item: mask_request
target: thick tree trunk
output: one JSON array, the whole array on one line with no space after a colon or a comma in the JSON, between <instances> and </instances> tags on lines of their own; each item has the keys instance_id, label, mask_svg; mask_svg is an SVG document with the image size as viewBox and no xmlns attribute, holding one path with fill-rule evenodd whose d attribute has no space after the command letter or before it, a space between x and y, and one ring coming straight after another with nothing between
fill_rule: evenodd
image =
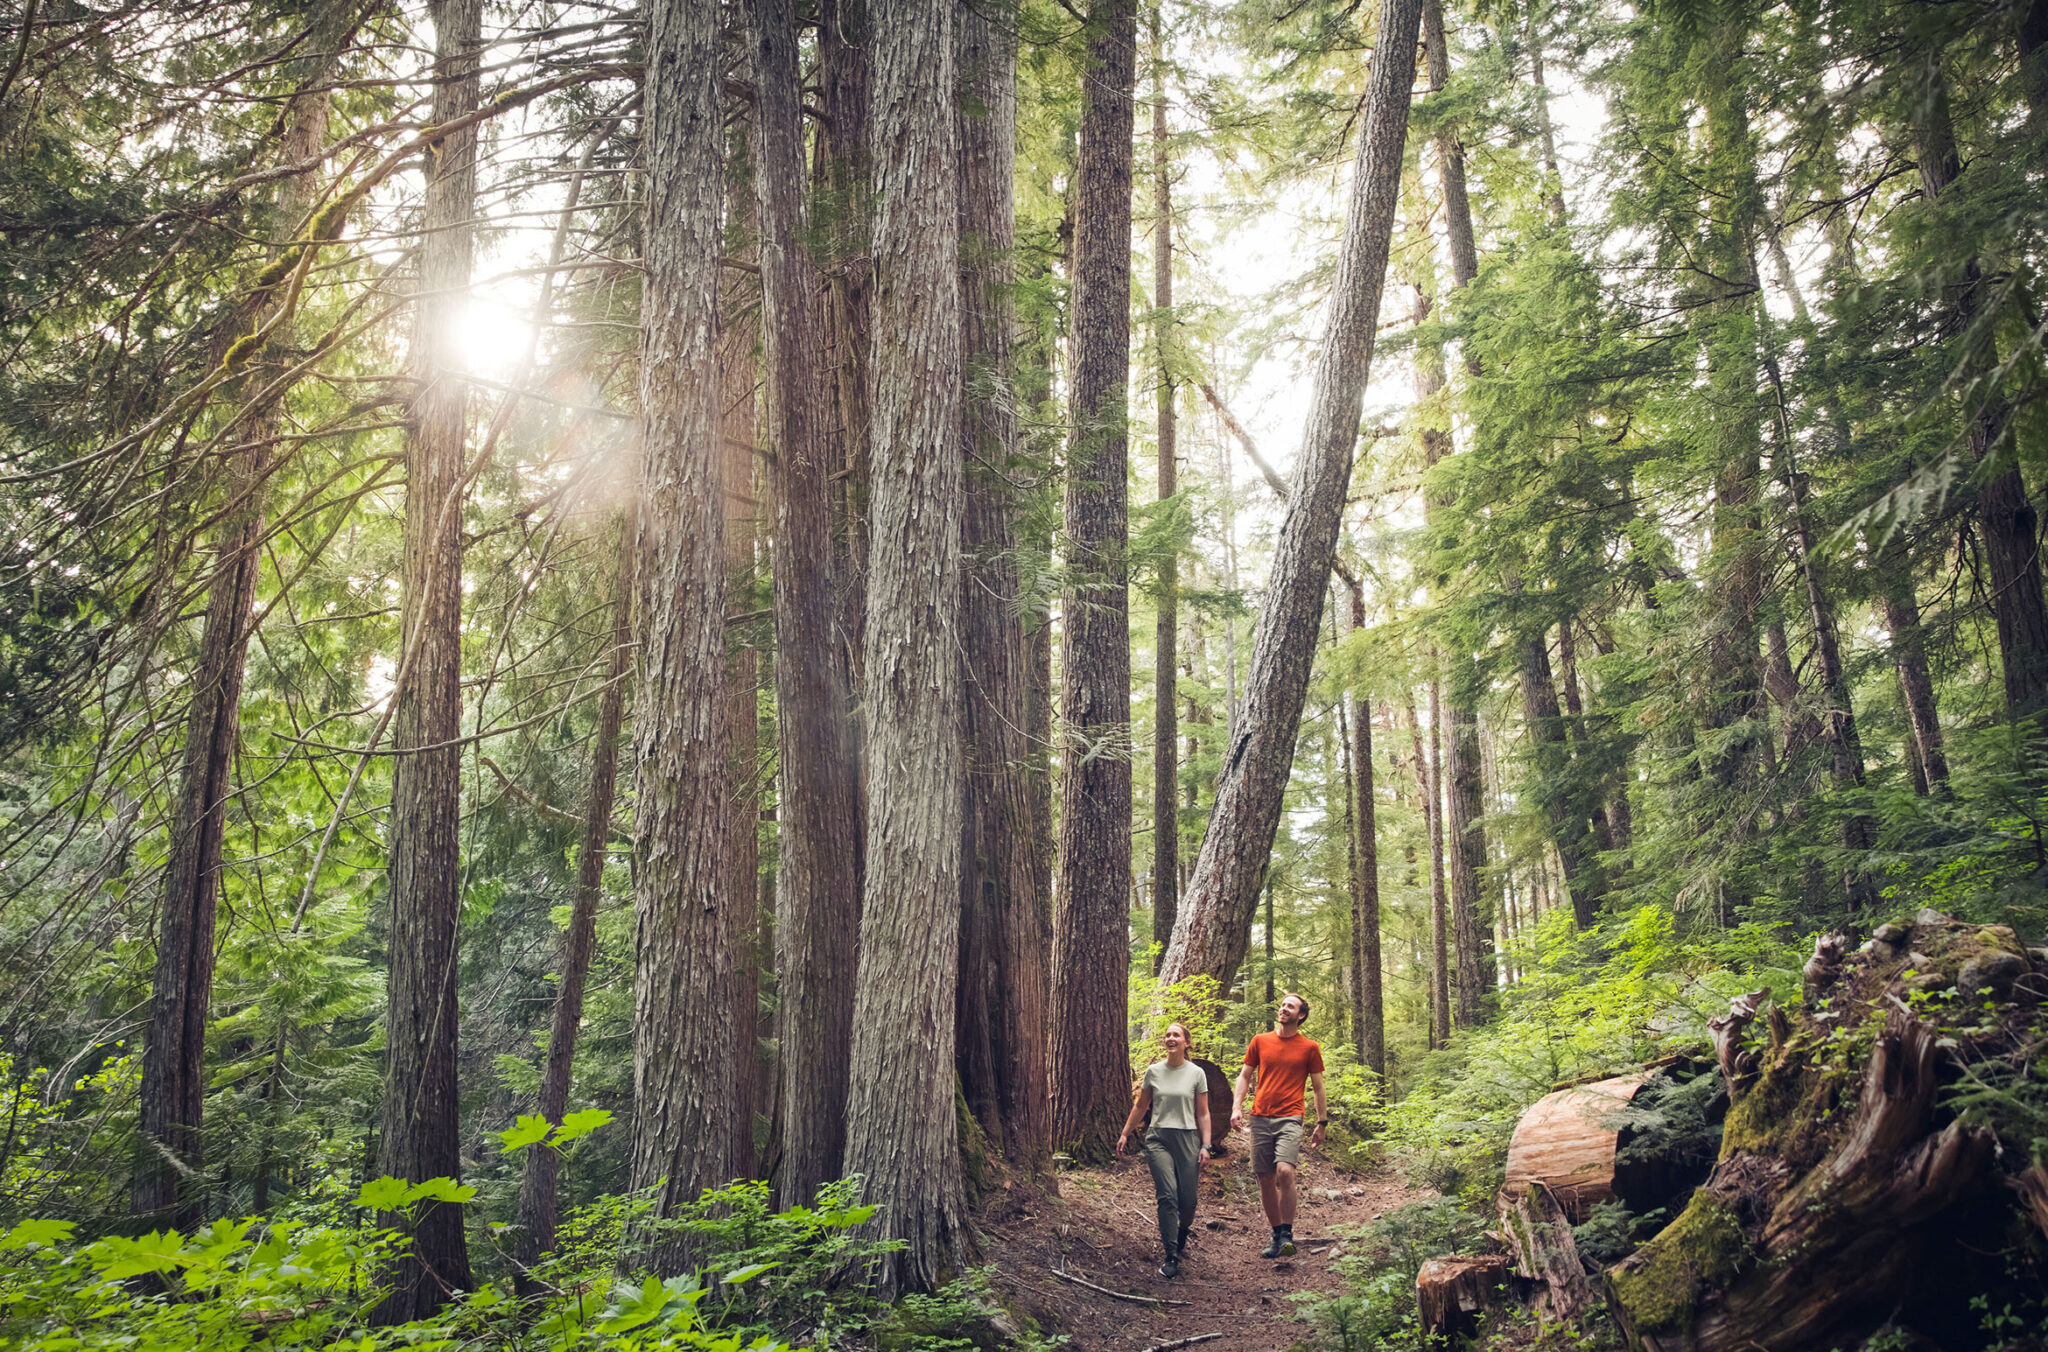
<instances>
[{"instance_id":1,"label":"thick tree trunk","mask_svg":"<svg viewBox=\"0 0 2048 1352\"><path fill-rule=\"evenodd\" d=\"M1108 1158L1131 1086L1125 1039L1102 1032L1124 1024L1129 958L1128 921L1132 875L1128 596L1127 419L1136 0L1098 0L1092 8L1075 189L1070 418L1064 513L1071 584L1063 601L1061 688L1063 762L1052 962L1051 1074L1055 1139L1087 1159Z\"/></svg>"},{"instance_id":2,"label":"thick tree trunk","mask_svg":"<svg viewBox=\"0 0 2048 1352\"><path fill-rule=\"evenodd\" d=\"M603 872L608 853L618 757L633 639L632 613L637 526L629 512L620 519L619 552L605 690L593 739L584 825L569 924L563 940L560 977L542 1073L538 1107L539 1115L558 1124L566 1111L592 953ZM544 1145L532 1145L524 1157L513 1242L516 1278L525 1286L530 1269L556 1245L559 1152Z\"/></svg>"},{"instance_id":3,"label":"thick tree trunk","mask_svg":"<svg viewBox=\"0 0 2048 1352\"><path fill-rule=\"evenodd\" d=\"M401 624L406 675L397 688L393 725L394 773L388 833L390 921L385 1080L379 1138L381 1173L413 1182L460 1176L457 962L460 891L462 507L468 392L455 333L468 290L474 249L476 135L473 129L445 137L428 155L414 363L420 384L408 417ZM399 1262L392 1291L375 1313L380 1324L424 1319L471 1282L461 1207L430 1203L412 1224L412 1242ZM428 9L437 35L432 120L446 122L475 108L480 88L481 0L433 0Z\"/></svg>"},{"instance_id":4,"label":"thick tree trunk","mask_svg":"<svg viewBox=\"0 0 2048 1352\"><path fill-rule=\"evenodd\" d=\"M1279 817L1353 460L1398 198L1422 0L1383 0L1362 125L1362 134L1324 343L1318 361L1302 453L1276 546L1259 620L1244 708L1226 751L1212 816L1161 976L1170 982L1206 972L1228 989L1244 953L1262 863L1270 852Z\"/></svg>"},{"instance_id":5,"label":"thick tree trunk","mask_svg":"<svg viewBox=\"0 0 2048 1352\"><path fill-rule=\"evenodd\" d=\"M735 962L735 1037L732 1123L734 1142L731 1167L736 1177L756 1177L755 1133L765 1091L779 1073L779 1064L762 1058L760 999L762 973L772 968L772 929L763 928L759 830L761 792L759 766L762 731L758 648L753 629L729 644L723 737L733 778L732 828L730 834L731 917ZM719 354L723 501L728 585L736 591L753 583L767 469L756 462L760 417L758 372L753 358L760 341L760 309L742 302L733 322L720 333ZM748 291L727 276L727 314L732 314L731 293Z\"/></svg>"},{"instance_id":6,"label":"thick tree trunk","mask_svg":"<svg viewBox=\"0 0 2048 1352\"><path fill-rule=\"evenodd\" d=\"M868 236L870 198L871 31L870 0L818 0L817 96L824 115L817 140L817 177L824 197L830 204L828 286L830 365L836 417L827 432L839 459L835 566L832 591L836 607L836 656L841 678L849 692L859 691L868 550L866 515L872 374L871 260ZM854 843L857 857L863 836L856 829Z\"/></svg>"},{"instance_id":7,"label":"thick tree trunk","mask_svg":"<svg viewBox=\"0 0 2048 1352\"><path fill-rule=\"evenodd\" d=\"M646 218L641 385L645 448L640 499L639 630L635 707L636 831L635 1113L630 1182L635 1189L658 1186L662 1215L730 1177L734 1109L728 1090L739 1029L733 998L730 764L724 731L726 570L716 364L716 285L721 203L721 34L712 6L658 5L650 10L645 120ZM658 1272L677 1273L690 1257L681 1244L654 1241L650 1261Z\"/></svg>"},{"instance_id":8,"label":"thick tree trunk","mask_svg":"<svg viewBox=\"0 0 2048 1352\"><path fill-rule=\"evenodd\" d=\"M1347 687L1344 693L1344 708L1350 732L1349 763L1353 784L1352 850L1355 861L1350 890L1356 1001L1354 1013L1361 1062L1384 1079L1387 1069L1386 1056L1377 843L1377 826L1370 700L1358 697ZM1365 617L1362 588L1351 580L1339 614L1341 635L1363 627Z\"/></svg>"},{"instance_id":9,"label":"thick tree trunk","mask_svg":"<svg viewBox=\"0 0 2048 1352\"><path fill-rule=\"evenodd\" d=\"M954 1034L960 912L963 770L961 670L962 352L954 7L945 0L879 0L874 9L874 346L869 515L871 540L865 659L865 757L869 778L865 891L855 1005L853 1060L860 1070L849 1099L846 1170L866 1178L867 1200L882 1207L870 1231L905 1246L876 1260L873 1283L884 1298L941 1285L973 1250L966 1223L954 1105Z\"/></svg>"},{"instance_id":10,"label":"thick tree trunk","mask_svg":"<svg viewBox=\"0 0 2048 1352\"><path fill-rule=\"evenodd\" d=\"M1153 758L1153 942L1159 947L1158 962L1163 963L1165 947L1170 943L1177 914L1179 872L1178 843L1176 687L1179 563L1177 552L1160 560L1154 653L1155 679ZM1177 434L1174 381L1171 358L1173 319L1173 226L1171 192L1172 161L1167 129L1163 43L1160 32L1162 0L1155 0L1151 9L1153 228L1153 319L1156 359L1156 473L1158 501L1165 503L1177 494Z\"/></svg>"},{"instance_id":11,"label":"thick tree trunk","mask_svg":"<svg viewBox=\"0 0 2048 1352\"><path fill-rule=\"evenodd\" d=\"M1049 991L1047 914L1033 871L1034 830L1028 725L1029 682L1007 471L1016 455L1018 427L1012 375L1016 49L1009 29L973 7L955 12L955 44L964 99L959 112L962 339L965 379L962 410L966 500L962 542L969 570L964 592L965 707L968 771L963 830L959 1058L963 1091L989 1139L1000 1143L1013 1166L1042 1169L1049 1153L1046 1014Z\"/></svg>"},{"instance_id":12,"label":"thick tree trunk","mask_svg":"<svg viewBox=\"0 0 2048 1352\"><path fill-rule=\"evenodd\" d=\"M758 0L754 7L755 163L762 298L762 324L776 524L773 531L780 842L778 891L781 1052L779 1204L808 1206L820 1184L840 1176L851 1039L854 951L859 925L856 787L845 663L835 661L832 584L833 516L824 278L810 250L810 219L805 206L803 124L794 0Z\"/></svg>"}]
</instances>

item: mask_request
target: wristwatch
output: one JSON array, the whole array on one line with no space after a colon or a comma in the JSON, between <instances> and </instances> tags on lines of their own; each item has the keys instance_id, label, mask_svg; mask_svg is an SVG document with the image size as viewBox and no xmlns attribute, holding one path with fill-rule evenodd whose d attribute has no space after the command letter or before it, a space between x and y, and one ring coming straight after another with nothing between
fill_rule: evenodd
<instances>
[{"instance_id":1,"label":"wristwatch","mask_svg":"<svg viewBox=\"0 0 2048 1352\"><path fill-rule=\"evenodd\" d=\"M1318 1119L1315 1124L1318 1127L1326 1127L1329 1123L1329 1119Z\"/></svg>"}]
</instances>

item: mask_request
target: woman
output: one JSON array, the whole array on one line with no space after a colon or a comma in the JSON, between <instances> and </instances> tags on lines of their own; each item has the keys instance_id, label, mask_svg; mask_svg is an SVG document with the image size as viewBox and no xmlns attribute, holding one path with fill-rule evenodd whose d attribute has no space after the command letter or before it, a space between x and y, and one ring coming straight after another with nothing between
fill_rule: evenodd
<instances>
[{"instance_id":1,"label":"woman","mask_svg":"<svg viewBox=\"0 0 2048 1352\"><path fill-rule=\"evenodd\" d=\"M1115 1147L1121 1157L1131 1136L1150 1110L1151 1122L1143 1137L1144 1154L1154 1180L1159 1231L1165 1256L1159 1270L1161 1277L1176 1278L1194 1217L1200 1162L1210 1155L1207 1074L1189 1060L1189 1036L1183 1023L1169 1023L1161 1039L1167 1055L1147 1068L1139 1084L1132 1109Z\"/></svg>"}]
</instances>

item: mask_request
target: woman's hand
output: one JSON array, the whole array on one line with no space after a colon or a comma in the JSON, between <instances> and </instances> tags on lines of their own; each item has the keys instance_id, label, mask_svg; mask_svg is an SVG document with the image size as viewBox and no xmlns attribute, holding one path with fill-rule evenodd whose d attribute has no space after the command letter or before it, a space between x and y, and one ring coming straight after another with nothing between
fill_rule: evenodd
<instances>
[{"instance_id":1,"label":"woman's hand","mask_svg":"<svg viewBox=\"0 0 2048 1352\"><path fill-rule=\"evenodd\" d=\"M1118 1136L1115 1148L1116 1155L1120 1158L1124 1156L1129 1134L1127 1130Z\"/></svg>"}]
</instances>

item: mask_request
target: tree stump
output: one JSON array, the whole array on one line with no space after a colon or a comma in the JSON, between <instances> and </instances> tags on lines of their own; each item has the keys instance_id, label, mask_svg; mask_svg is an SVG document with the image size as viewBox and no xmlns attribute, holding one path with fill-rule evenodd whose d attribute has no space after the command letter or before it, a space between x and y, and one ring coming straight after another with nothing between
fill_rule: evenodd
<instances>
[{"instance_id":1,"label":"tree stump","mask_svg":"<svg viewBox=\"0 0 2048 1352\"><path fill-rule=\"evenodd\" d=\"M1573 1236L1570 1221L1551 1189L1539 1182L1527 1186L1519 1197L1501 1196L1502 1232L1513 1254L1515 1271L1542 1286L1541 1303L1554 1319L1565 1324L1575 1322L1593 1303L1596 1296Z\"/></svg>"},{"instance_id":2,"label":"tree stump","mask_svg":"<svg viewBox=\"0 0 2048 1352\"><path fill-rule=\"evenodd\" d=\"M1941 1318L1968 1295L2010 1282L1995 1236L2016 1199L2032 1203L2025 1181L1993 1189L1997 1141L1989 1131L1941 1116L1937 1093L1943 1064L1954 1058L2017 1054L2039 1037L2039 1007L2016 980L1996 989L1982 974L2014 966L2026 956L2009 929L1962 925L1927 912L1910 930L1890 925L1846 963L1839 983L1815 983L1830 994L1809 1009L1773 1012L1753 1069L1724 1054L1734 1089L1718 1164L1673 1224L1605 1274L1610 1307L1635 1352L1794 1352L1855 1345L1892 1317L1904 1326ZM1909 1006L1904 997L1952 988L1964 997Z\"/></svg>"},{"instance_id":3,"label":"tree stump","mask_svg":"<svg viewBox=\"0 0 2048 1352\"><path fill-rule=\"evenodd\" d=\"M1452 1346L1458 1338L1477 1333L1481 1314L1500 1305L1500 1293L1508 1278L1508 1260L1502 1255L1439 1256L1425 1261L1416 1278L1418 1311L1424 1335L1438 1335Z\"/></svg>"}]
</instances>

